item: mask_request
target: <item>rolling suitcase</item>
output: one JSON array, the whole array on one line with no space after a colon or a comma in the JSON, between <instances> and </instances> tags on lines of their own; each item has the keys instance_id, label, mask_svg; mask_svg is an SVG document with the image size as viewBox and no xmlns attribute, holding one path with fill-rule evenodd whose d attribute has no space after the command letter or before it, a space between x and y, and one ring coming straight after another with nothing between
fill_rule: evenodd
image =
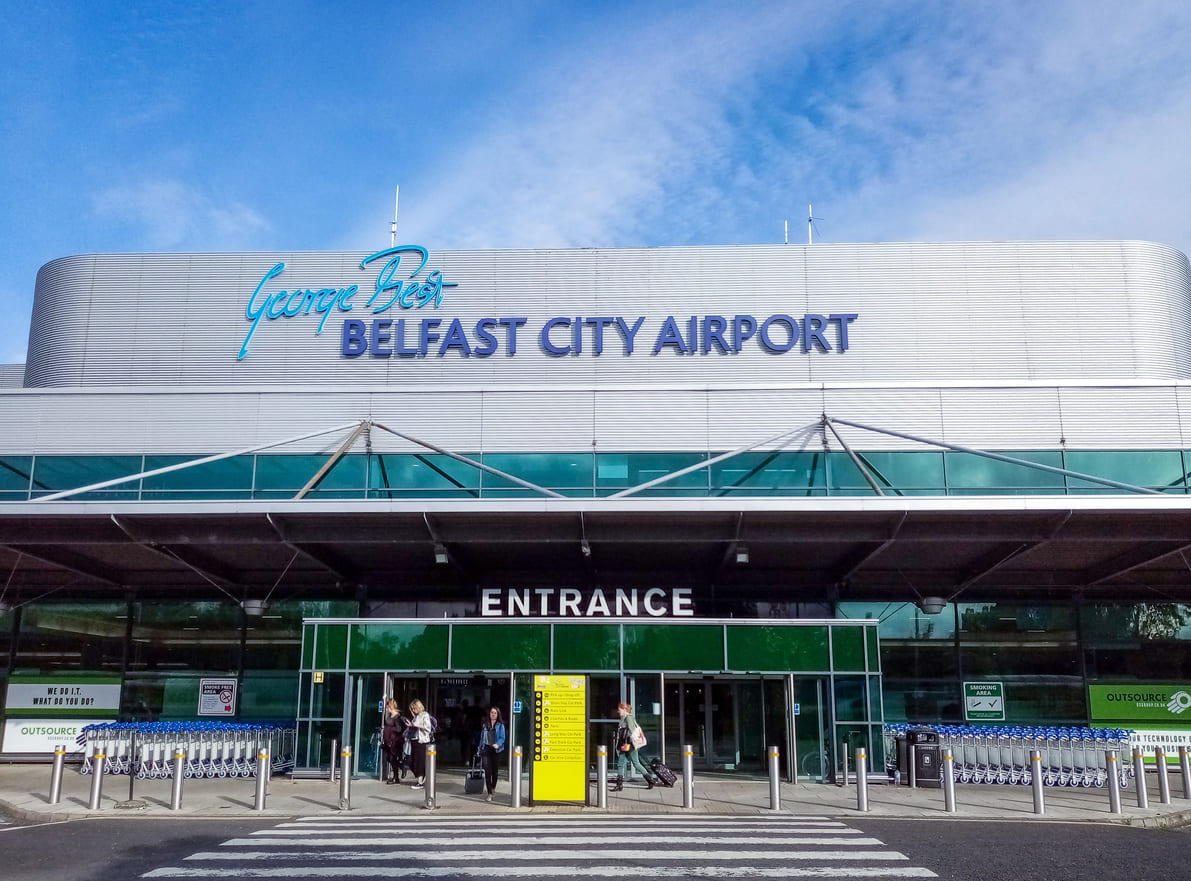
<instances>
[{"instance_id":1,"label":"rolling suitcase","mask_svg":"<svg viewBox=\"0 0 1191 881\"><path fill-rule=\"evenodd\" d=\"M485 777L480 756L474 756L465 773L465 794L479 794L485 792Z\"/></svg>"},{"instance_id":2,"label":"rolling suitcase","mask_svg":"<svg viewBox=\"0 0 1191 881\"><path fill-rule=\"evenodd\" d=\"M658 758L655 758L649 762L649 768L662 784L667 787L673 787L678 779L673 771Z\"/></svg>"}]
</instances>

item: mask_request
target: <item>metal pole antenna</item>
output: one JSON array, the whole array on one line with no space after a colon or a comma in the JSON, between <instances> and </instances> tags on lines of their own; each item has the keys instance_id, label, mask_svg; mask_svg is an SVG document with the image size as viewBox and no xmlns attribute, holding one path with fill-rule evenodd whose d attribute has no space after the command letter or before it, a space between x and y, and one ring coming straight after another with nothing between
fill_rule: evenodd
<instances>
[{"instance_id":1,"label":"metal pole antenna","mask_svg":"<svg viewBox=\"0 0 1191 881\"><path fill-rule=\"evenodd\" d=\"M391 246L395 247L397 227L397 223L399 199L399 186L395 188L395 200L394 217L391 223Z\"/></svg>"},{"instance_id":2,"label":"metal pole antenna","mask_svg":"<svg viewBox=\"0 0 1191 881\"><path fill-rule=\"evenodd\" d=\"M813 214L813 206L808 203L808 245L812 244Z\"/></svg>"}]
</instances>

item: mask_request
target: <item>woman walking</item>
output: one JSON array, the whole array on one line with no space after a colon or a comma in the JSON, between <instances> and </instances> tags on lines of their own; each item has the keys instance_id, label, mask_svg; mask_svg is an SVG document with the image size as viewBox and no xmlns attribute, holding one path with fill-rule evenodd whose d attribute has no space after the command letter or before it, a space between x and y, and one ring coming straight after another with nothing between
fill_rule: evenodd
<instances>
[{"instance_id":1,"label":"woman walking","mask_svg":"<svg viewBox=\"0 0 1191 881\"><path fill-rule=\"evenodd\" d=\"M412 718L411 727L415 732L415 737L411 743L411 769L415 778L412 789L423 789L426 775L425 765L426 761L426 749L432 738L433 726L429 714L420 700L415 699L410 703L409 708Z\"/></svg>"},{"instance_id":2,"label":"woman walking","mask_svg":"<svg viewBox=\"0 0 1191 881\"><path fill-rule=\"evenodd\" d=\"M492 803L498 775L498 759L505 749L506 731L502 716L498 707L492 706L482 725L479 747L479 751L485 775L486 789L486 801Z\"/></svg>"},{"instance_id":3,"label":"woman walking","mask_svg":"<svg viewBox=\"0 0 1191 881\"><path fill-rule=\"evenodd\" d=\"M639 746L643 746L645 741L643 732L633 716L631 704L620 702L617 708L620 721L617 733L617 748L619 755L619 770L623 779L629 763L641 773L646 783L647 788L652 789L655 785L654 780L640 758Z\"/></svg>"},{"instance_id":4,"label":"woman walking","mask_svg":"<svg viewBox=\"0 0 1191 881\"><path fill-rule=\"evenodd\" d=\"M382 731L382 752L383 758L382 779L388 784L397 783L399 774L403 777L406 771L404 760L404 751L405 741L404 732L410 721L401 715L399 705L395 699L386 700Z\"/></svg>"}]
</instances>

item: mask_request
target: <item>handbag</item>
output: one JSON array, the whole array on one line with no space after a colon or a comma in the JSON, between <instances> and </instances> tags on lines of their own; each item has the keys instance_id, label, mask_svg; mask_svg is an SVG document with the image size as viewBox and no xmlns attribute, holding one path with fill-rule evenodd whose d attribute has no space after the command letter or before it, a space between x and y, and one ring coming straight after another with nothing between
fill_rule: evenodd
<instances>
[{"instance_id":1,"label":"handbag","mask_svg":"<svg viewBox=\"0 0 1191 881\"><path fill-rule=\"evenodd\" d=\"M636 726L632 731L630 735L630 740L633 747L640 749L646 745L646 737L643 730L640 726Z\"/></svg>"}]
</instances>

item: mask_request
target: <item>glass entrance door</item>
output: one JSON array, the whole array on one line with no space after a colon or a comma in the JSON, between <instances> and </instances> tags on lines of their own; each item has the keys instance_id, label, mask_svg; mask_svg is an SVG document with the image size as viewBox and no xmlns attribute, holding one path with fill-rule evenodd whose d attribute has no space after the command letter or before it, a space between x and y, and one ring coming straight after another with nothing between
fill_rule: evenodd
<instances>
[{"instance_id":1,"label":"glass entrance door","mask_svg":"<svg viewBox=\"0 0 1191 881\"><path fill-rule=\"evenodd\" d=\"M758 678L740 679L706 677L702 680L666 680L665 730L668 755L681 756L683 744L692 745L696 768L719 770L745 770L755 773L764 772L767 745L776 744L786 752L786 703L783 683L779 678L769 681Z\"/></svg>"},{"instance_id":2,"label":"glass entrance door","mask_svg":"<svg viewBox=\"0 0 1191 881\"><path fill-rule=\"evenodd\" d=\"M794 722L796 767L799 781L808 782L825 782L832 773L833 758L829 733L831 729L830 704L824 700L825 695L830 693L829 682L823 677L791 677L795 708Z\"/></svg>"}]
</instances>

